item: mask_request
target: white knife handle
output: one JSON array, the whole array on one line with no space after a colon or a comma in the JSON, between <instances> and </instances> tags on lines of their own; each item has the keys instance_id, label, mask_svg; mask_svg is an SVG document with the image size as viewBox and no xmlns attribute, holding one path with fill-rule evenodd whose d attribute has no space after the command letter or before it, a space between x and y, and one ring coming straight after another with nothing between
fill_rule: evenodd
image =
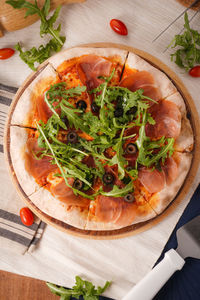
<instances>
[{"instance_id":1,"label":"white knife handle","mask_svg":"<svg viewBox=\"0 0 200 300\"><path fill-rule=\"evenodd\" d=\"M163 260L152 269L138 284L136 284L122 300L148 300L152 299L166 282L172 275L175 271L180 270L183 266L185 262L183 258L173 249L172 249L167 252L166 252L164 257Z\"/></svg>"}]
</instances>

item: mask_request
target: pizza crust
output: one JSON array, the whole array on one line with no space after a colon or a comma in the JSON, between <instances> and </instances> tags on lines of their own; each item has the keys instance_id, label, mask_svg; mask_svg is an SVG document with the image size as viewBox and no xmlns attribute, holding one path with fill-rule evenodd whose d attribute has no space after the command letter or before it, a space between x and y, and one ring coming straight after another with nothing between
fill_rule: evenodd
<instances>
[{"instance_id":1,"label":"pizza crust","mask_svg":"<svg viewBox=\"0 0 200 300\"><path fill-rule=\"evenodd\" d=\"M48 60L49 62L55 69L66 60L67 60L84 55L90 54L102 56L107 58L111 57L115 57L119 59L119 62L123 65L125 62L128 52L128 51L115 48L102 48L94 47L96 48L80 47L74 47L76 48L67 49L53 56Z\"/></svg>"},{"instance_id":2,"label":"pizza crust","mask_svg":"<svg viewBox=\"0 0 200 300\"><path fill-rule=\"evenodd\" d=\"M176 92L175 93L171 95L166 97L165 100L171 101L172 102L176 104L180 111L182 115L186 114L186 106L184 101L180 93L178 91Z\"/></svg>"},{"instance_id":3,"label":"pizza crust","mask_svg":"<svg viewBox=\"0 0 200 300\"><path fill-rule=\"evenodd\" d=\"M190 122L186 116L186 114L185 113L182 117L181 124L181 131L179 136L176 140L174 146L175 151L182 152L191 152L193 149L194 144L194 140L193 131Z\"/></svg>"},{"instance_id":4,"label":"pizza crust","mask_svg":"<svg viewBox=\"0 0 200 300\"><path fill-rule=\"evenodd\" d=\"M35 128L36 128L36 125L33 125L30 121L31 116L31 112L34 113L35 107L35 102L38 96L44 93L44 92L50 85L51 84L56 83L58 79L58 75L49 63L30 84L26 87L19 99L14 110L11 120L11 125L18 125L26 127L30 127L31 126Z\"/></svg>"},{"instance_id":5,"label":"pizza crust","mask_svg":"<svg viewBox=\"0 0 200 300\"><path fill-rule=\"evenodd\" d=\"M153 208L157 214L161 214L169 205L176 196L181 187L182 186L187 175L192 161L192 154L190 153L178 153L178 152L174 155L179 156L176 158L180 159L177 178L168 186L166 185L164 189L158 193L158 201L154 204Z\"/></svg>"},{"instance_id":6,"label":"pizza crust","mask_svg":"<svg viewBox=\"0 0 200 300\"><path fill-rule=\"evenodd\" d=\"M52 195L49 191L44 188L40 188L40 189L29 197L29 198L35 206L39 208L41 211L54 218L70 225L81 229L85 229L88 214L88 210L80 211L82 210L78 207L72 207L69 209L67 205L64 203L58 200L54 197Z\"/></svg>"},{"instance_id":7,"label":"pizza crust","mask_svg":"<svg viewBox=\"0 0 200 300\"><path fill-rule=\"evenodd\" d=\"M146 71L150 73L153 77L155 82L156 87L159 88L161 95L161 99L163 99L171 95L177 91L176 87L174 85L171 81L164 73L153 66L142 58L132 52L130 52L129 51L127 61L126 59L125 69L128 68L135 69L139 71Z\"/></svg>"},{"instance_id":8,"label":"pizza crust","mask_svg":"<svg viewBox=\"0 0 200 300\"><path fill-rule=\"evenodd\" d=\"M94 216L93 211L94 211L95 203L94 201L91 201L89 215L88 213L88 218L87 223L85 229L90 230L113 230L122 228L127 226L136 224L147 221L157 216L155 212L152 208L147 201L144 200L140 201L136 200L133 211L133 217L134 219L132 223L124 225L124 220L125 222L126 215L125 214L122 218L121 213L121 211L119 211L119 218L114 222L105 222L99 221L97 216ZM122 213L126 213L127 212L122 212Z\"/></svg>"},{"instance_id":9,"label":"pizza crust","mask_svg":"<svg viewBox=\"0 0 200 300\"><path fill-rule=\"evenodd\" d=\"M36 182L34 178L26 171L25 164L25 152L27 151L26 146L26 142L28 137L28 133L33 130L29 129L22 128L15 126L11 126L10 129L10 153L12 164L14 171L19 183L21 186L23 190L27 195L28 196L37 191L40 187Z\"/></svg>"},{"instance_id":10,"label":"pizza crust","mask_svg":"<svg viewBox=\"0 0 200 300\"><path fill-rule=\"evenodd\" d=\"M192 151L194 143L194 137L192 127L188 118L187 119L187 115L186 106L182 97L179 92L177 92L172 95L168 97L167 97L164 99L172 102L176 104L179 109L180 110L182 119L181 120L181 130L180 134L176 140L174 145L175 151L184 152L184 151L188 152Z\"/></svg>"}]
</instances>

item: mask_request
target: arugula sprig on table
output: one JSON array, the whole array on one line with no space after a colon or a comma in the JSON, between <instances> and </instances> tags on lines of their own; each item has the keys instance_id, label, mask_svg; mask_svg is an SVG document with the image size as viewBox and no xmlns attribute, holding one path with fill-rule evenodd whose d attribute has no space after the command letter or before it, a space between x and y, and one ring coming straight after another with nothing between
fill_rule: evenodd
<instances>
[{"instance_id":1,"label":"arugula sprig on table","mask_svg":"<svg viewBox=\"0 0 200 300\"><path fill-rule=\"evenodd\" d=\"M54 284L50 283L47 282L47 286L50 288L51 292L59 296L60 296L60 300L70 300L72 297L76 299L80 299L78 298L82 295L84 300L98 300L100 295L110 286L111 282L107 281L103 287L98 286L96 289L93 283L86 280L83 280L81 277L77 276L75 277L76 281L75 284L71 289L63 288L65 287L60 287Z\"/></svg>"},{"instance_id":2,"label":"arugula sprig on table","mask_svg":"<svg viewBox=\"0 0 200 300\"><path fill-rule=\"evenodd\" d=\"M99 115L94 115L90 112L78 109L69 102L74 97L81 96L85 91L87 87L79 86L68 90L65 82L54 84L45 94L45 101L52 112L52 116L48 120L46 124L40 121L38 125L39 136L38 141L39 147L43 149L38 155L38 159L47 156L52 157L52 163L57 164L60 173L56 175L63 177L68 187L68 178L72 177L81 180L84 184L84 188L80 191L72 187L75 194L78 194L90 199L94 199L96 195L101 194L114 197L120 197L125 195L133 190L133 181L138 177L138 167L141 165L148 167L160 167L160 164L164 163L165 159L173 153L173 149L174 139L162 137L161 139L154 141L147 137L145 131L145 127L147 123L156 124L152 117L148 112L149 101L155 101L143 95L143 90L132 92L126 88L109 86L110 76L97 88L92 91L96 105L99 106ZM102 178L105 172L105 165L111 166L118 165L118 179L128 181L124 189L114 185L110 192L104 192L102 188L88 195L86 190L93 189L93 182L97 177ZM133 126L139 127L138 137L136 141L136 145L138 150L138 156L136 160L136 167L131 169L127 169L128 163L125 158L123 145L127 138L135 137L136 133L129 136L124 135L126 129ZM67 143L58 137L61 132L67 133L67 130L75 130L79 132L84 132L91 138L89 139L79 136L77 142L73 144ZM123 106L123 114L119 118L115 118L115 112L117 105ZM84 162L89 156L93 157L96 167L94 168L88 166ZM110 148L113 154L111 158L106 155L105 151ZM126 114L131 108L135 108L135 114ZM68 126L65 125L64 119L68 120ZM121 99L120 101L115 99Z\"/></svg>"},{"instance_id":3,"label":"arugula sprig on table","mask_svg":"<svg viewBox=\"0 0 200 300\"><path fill-rule=\"evenodd\" d=\"M47 18L50 10L50 0L45 0L44 6L40 9L38 5L36 0L32 3L25 0L9 0L5 2L11 6L16 9L20 9L25 8L26 12L25 17L36 14L40 17L41 22L40 29L40 36L42 37L48 34L52 36L52 38L45 46L41 44L38 48L33 47L29 50L23 51L19 42L15 47L20 53L21 58L32 70L36 70L35 63L41 63L52 55L52 52L57 52L61 49L64 44L66 37L60 35L61 25L60 23L55 29L54 24L58 17L61 7L62 6L58 6L51 17Z\"/></svg>"},{"instance_id":4,"label":"arugula sprig on table","mask_svg":"<svg viewBox=\"0 0 200 300\"><path fill-rule=\"evenodd\" d=\"M184 18L185 23L184 26L185 32L184 30L183 34L176 35L168 47L174 48L178 47L178 49L172 54L171 55L171 60L175 62L179 67L183 68L187 71L196 65L200 63L200 33L196 30L194 30L190 27L187 13L185 13Z\"/></svg>"}]
</instances>

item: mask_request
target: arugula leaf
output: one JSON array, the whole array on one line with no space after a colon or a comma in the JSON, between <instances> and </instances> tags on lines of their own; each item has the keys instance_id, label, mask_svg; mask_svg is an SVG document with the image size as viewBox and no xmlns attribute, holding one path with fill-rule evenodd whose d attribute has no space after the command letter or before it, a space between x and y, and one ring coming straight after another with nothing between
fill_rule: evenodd
<instances>
[{"instance_id":1,"label":"arugula leaf","mask_svg":"<svg viewBox=\"0 0 200 300\"><path fill-rule=\"evenodd\" d=\"M70 300L72 296L73 297L77 299L82 295L84 300L98 300L100 295L111 285L111 281L106 281L105 285L102 287L98 286L97 288L90 282L86 280L83 280L81 277L77 276L75 277L76 280L75 285L70 289L69 289L62 287L58 287L57 285L50 283L46 283L49 288L50 288L51 292L62 297L59 299L66 300Z\"/></svg>"},{"instance_id":2,"label":"arugula leaf","mask_svg":"<svg viewBox=\"0 0 200 300\"><path fill-rule=\"evenodd\" d=\"M121 132L120 137L117 143L113 146L113 150L117 151L116 152L112 159L109 163L110 165L114 165L117 164L118 166L118 171L120 175L119 174L119 179L123 179L125 175L125 169L124 169L127 162L123 156L122 157L123 152L122 145L122 140L125 128L123 128Z\"/></svg>"},{"instance_id":3,"label":"arugula leaf","mask_svg":"<svg viewBox=\"0 0 200 300\"><path fill-rule=\"evenodd\" d=\"M146 157L144 162L142 163L146 166L149 167L153 165L155 163L157 164L161 158L163 164L168 155L171 156L173 154L174 150L173 146L174 144L174 138L168 138L167 140L166 138L167 144L162 146L161 150L156 154L152 155L152 157Z\"/></svg>"},{"instance_id":4,"label":"arugula leaf","mask_svg":"<svg viewBox=\"0 0 200 300\"><path fill-rule=\"evenodd\" d=\"M134 169L128 170L126 168L126 173L128 173L132 178L137 179L138 175L138 170L133 168Z\"/></svg>"},{"instance_id":5,"label":"arugula leaf","mask_svg":"<svg viewBox=\"0 0 200 300\"><path fill-rule=\"evenodd\" d=\"M82 139L80 139L80 144L86 149L88 149L86 150L90 152L88 153L94 157L94 158L98 158L106 161L110 161L112 160L108 158L102 153L98 153L98 151L94 145L95 144L91 141L87 141Z\"/></svg>"},{"instance_id":6,"label":"arugula leaf","mask_svg":"<svg viewBox=\"0 0 200 300\"><path fill-rule=\"evenodd\" d=\"M36 70L35 63L36 62L40 63L39 64L46 60L46 59L50 57L51 49L51 40L46 46L40 45L38 49L36 47L32 47L30 50L24 51L23 51L21 46L19 42L15 45L15 49L20 52L20 58L34 71Z\"/></svg>"},{"instance_id":7,"label":"arugula leaf","mask_svg":"<svg viewBox=\"0 0 200 300\"><path fill-rule=\"evenodd\" d=\"M54 24L58 17L61 7L61 6L57 7L52 16L48 20L47 18L50 8L50 0L45 0L44 6L41 9L39 8L36 0L33 4L25 0L9 0L5 2L11 6L16 9L20 9L25 8L26 12L25 17L32 15L37 14L41 20L40 31L40 36L42 37L47 34L51 34L52 38L46 45L40 45L39 48L33 47L29 50L23 51L19 42L15 47L20 53L21 58L32 70L36 70L35 63L41 63L49 57L51 56L52 52L57 52L61 49L64 44L66 37L60 35L61 25L59 24L57 28L54 28Z\"/></svg>"},{"instance_id":8,"label":"arugula leaf","mask_svg":"<svg viewBox=\"0 0 200 300\"><path fill-rule=\"evenodd\" d=\"M67 117L71 128L74 126L76 129L80 129L85 132L88 133L89 133L89 129L88 126L84 126L82 120L77 113L83 114L83 111L78 109L66 107L61 101L60 106L61 110L64 112Z\"/></svg>"},{"instance_id":9,"label":"arugula leaf","mask_svg":"<svg viewBox=\"0 0 200 300\"><path fill-rule=\"evenodd\" d=\"M128 195L126 194L133 191L133 183L132 181L123 188L120 188L116 185L114 185L112 190L109 192L105 192L101 190L100 194L110 197L122 197L126 195Z\"/></svg>"},{"instance_id":10,"label":"arugula leaf","mask_svg":"<svg viewBox=\"0 0 200 300\"><path fill-rule=\"evenodd\" d=\"M184 26L185 30L182 35L176 35L168 47L174 48L178 47L178 48L175 52L171 54L171 60L175 62L179 67L183 68L187 71L192 68L195 64L199 64L200 62L200 33L197 31L190 28L189 22L187 13L185 13L184 18L185 23Z\"/></svg>"},{"instance_id":11,"label":"arugula leaf","mask_svg":"<svg viewBox=\"0 0 200 300\"><path fill-rule=\"evenodd\" d=\"M174 139L172 138L165 139L167 138L163 137L160 139L155 141L151 141L149 137L147 137L145 131L145 127L148 121L149 122L155 124L155 121L147 114L146 110L143 115L142 125L140 128L139 132L139 136L136 142L139 152L137 159L137 163L139 163L147 167L149 167L153 165L154 164L158 164L160 159L162 159L162 163L165 163L164 162L167 157L167 155L172 155L174 150L173 146L174 144ZM160 150L158 153L154 153L153 150L157 149L160 148Z\"/></svg>"},{"instance_id":12,"label":"arugula leaf","mask_svg":"<svg viewBox=\"0 0 200 300\"><path fill-rule=\"evenodd\" d=\"M67 114L69 114L69 121L71 121L70 117L71 115L71 118L73 113L73 118L75 118L77 123L77 115L74 115L74 112L78 112L82 113L82 111L80 110L75 110L73 106L68 102L64 101L64 100L68 99L77 95L81 95L81 93L85 91L86 87L84 85L83 87L79 86L75 88L72 88L67 90L66 88L66 84L65 82L61 82L59 83L54 85L50 87L50 88L45 94L45 95L44 99L50 109L53 113L55 117L58 121L58 123L62 128L67 130L67 126L65 124L61 119L59 115L55 110L58 106L59 107ZM73 111L69 110L68 112L68 109L65 105L69 106ZM78 126L77 124L75 125L80 127L80 123L78 119ZM54 104L57 103L55 107Z\"/></svg>"}]
</instances>

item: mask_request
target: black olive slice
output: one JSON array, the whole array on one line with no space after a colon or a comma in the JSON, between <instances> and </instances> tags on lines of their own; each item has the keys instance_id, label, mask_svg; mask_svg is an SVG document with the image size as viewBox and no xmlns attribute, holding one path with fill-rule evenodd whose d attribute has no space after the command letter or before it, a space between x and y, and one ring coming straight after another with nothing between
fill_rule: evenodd
<instances>
[{"instance_id":1,"label":"black olive slice","mask_svg":"<svg viewBox=\"0 0 200 300\"><path fill-rule=\"evenodd\" d=\"M70 131L67 135L67 142L72 143L72 144L77 142L78 138L78 136L76 132L72 131Z\"/></svg>"},{"instance_id":2,"label":"black olive slice","mask_svg":"<svg viewBox=\"0 0 200 300\"><path fill-rule=\"evenodd\" d=\"M128 154L135 154L137 152L137 148L135 144L131 143L129 143L126 147L125 152Z\"/></svg>"},{"instance_id":3,"label":"black olive slice","mask_svg":"<svg viewBox=\"0 0 200 300\"><path fill-rule=\"evenodd\" d=\"M130 203L134 201L135 200L133 194L130 193L128 194L125 196L124 195L124 199L125 201Z\"/></svg>"},{"instance_id":4,"label":"black olive slice","mask_svg":"<svg viewBox=\"0 0 200 300\"><path fill-rule=\"evenodd\" d=\"M91 105L91 108L92 112L97 113L99 112L99 108L95 102L94 101Z\"/></svg>"},{"instance_id":5,"label":"black olive slice","mask_svg":"<svg viewBox=\"0 0 200 300\"><path fill-rule=\"evenodd\" d=\"M117 107L114 112L114 116L116 117L120 117L123 116L123 108L121 107Z\"/></svg>"},{"instance_id":6,"label":"black olive slice","mask_svg":"<svg viewBox=\"0 0 200 300\"><path fill-rule=\"evenodd\" d=\"M83 100L79 100L76 104L76 108L78 109L85 110L87 107L87 103Z\"/></svg>"},{"instance_id":7,"label":"black olive slice","mask_svg":"<svg viewBox=\"0 0 200 300\"><path fill-rule=\"evenodd\" d=\"M106 184L106 185L114 183L115 178L113 174L107 172L107 173L104 174L102 179L103 179L104 184Z\"/></svg>"},{"instance_id":8,"label":"black olive slice","mask_svg":"<svg viewBox=\"0 0 200 300\"><path fill-rule=\"evenodd\" d=\"M137 111L137 107L135 106L131 108L126 112L126 115L134 115Z\"/></svg>"},{"instance_id":9,"label":"black olive slice","mask_svg":"<svg viewBox=\"0 0 200 300\"><path fill-rule=\"evenodd\" d=\"M84 184L81 180L77 179L75 179L75 181L73 183L73 188L78 189L76 190L81 190L83 188Z\"/></svg>"}]
</instances>

